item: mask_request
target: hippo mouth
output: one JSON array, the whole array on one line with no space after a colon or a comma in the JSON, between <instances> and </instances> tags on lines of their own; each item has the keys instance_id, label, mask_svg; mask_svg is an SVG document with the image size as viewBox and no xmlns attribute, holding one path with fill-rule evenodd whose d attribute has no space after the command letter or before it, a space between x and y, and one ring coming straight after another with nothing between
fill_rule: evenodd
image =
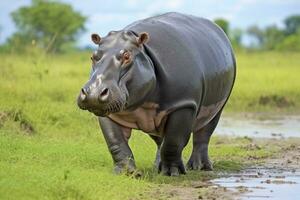
<instances>
[{"instance_id":1,"label":"hippo mouth","mask_svg":"<svg viewBox=\"0 0 300 200\"><path fill-rule=\"evenodd\" d=\"M126 106L126 101L119 100L115 100L105 105L102 105L98 107L88 108L84 109L94 114L97 116L99 116L104 117L109 115L110 114L120 112L124 110Z\"/></svg>"},{"instance_id":2,"label":"hippo mouth","mask_svg":"<svg viewBox=\"0 0 300 200\"><path fill-rule=\"evenodd\" d=\"M128 98L128 92L127 88L123 85L122 84L117 88L111 88L111 94L109 98L105 100L101 100L97 94L96 95L92 95L85 98L81 98L82 92L79 95L77 99L77 105L78 105L80 109L89 111L97 116L105 117L109 115L110 114L120 112L124 110L127 106Z\"/></svg>"}]
</instances>

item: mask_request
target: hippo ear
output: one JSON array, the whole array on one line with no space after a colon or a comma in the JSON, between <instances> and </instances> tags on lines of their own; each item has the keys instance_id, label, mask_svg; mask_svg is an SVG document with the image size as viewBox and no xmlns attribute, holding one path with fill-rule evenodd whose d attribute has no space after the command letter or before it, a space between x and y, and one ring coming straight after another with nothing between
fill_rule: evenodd
<instances>
[{"instance_id":1,"label":"hippo ear","mask_svg":"<svg viewBox=\"0 0 300 200\"><path fill-rule=\"evenodd\" d=\"M95 33L91 35L91 40L96 44L100 44L101 38L98 34Z\"/></svg>"},{"instance_id":2,"label":"hippo ear","mask_svg":"<svg viewBox=\"0 0 300 200\"><path fill-rule=\"evenodd\" d=\"M144 32L140 33L137 39L138 46L139 45L141 45L147 43L149 40L149 34L147 32Z\"/></svg>"}]
</instances>

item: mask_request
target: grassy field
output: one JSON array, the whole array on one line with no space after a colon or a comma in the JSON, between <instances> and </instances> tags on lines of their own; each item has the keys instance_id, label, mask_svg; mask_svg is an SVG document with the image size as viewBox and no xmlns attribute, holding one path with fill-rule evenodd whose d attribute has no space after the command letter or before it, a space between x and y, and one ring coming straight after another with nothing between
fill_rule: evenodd
<instances>
[{"instance_id":1,"label":"grassy field","mask_svg":"<svg viewBox=\"0 0 300 200\"><path fill-rule=\"evenodd\" d=\"M237 54L237 77L235 86L231 97L226 108L226 111L235 112L266 112L295 113L299 113L300 109L300 81L299 77L300 71L300 53L286 53L264 52L258 52L256 53L247 53Z\"/></svg>"},{"instance_id":2,"label":"grassy field","mask_svg":"<svg viewBox=\"0 0 300 200\"><path fill-rule=\"evenodd\" d=\"M0 55L0 192L0 199L152 199L156 195L157 199L163 199L167 198L161 190L171 185L186 184L192 181L199 180L215 174L208 173L192 172L178 178L171 178L159 176L152 168L155 152L155 145L149 137L142 133L135 131L130 143L136 158L137 165L144 175L141 179L123 176L117 176L112 173L112 161L98 126L96 118L87 112L80 111L76 105L76 97L81 86L87 79L90 68L89 54L83 53L55 56L45 56L37 54L29 55ZM238 78L232 96L225 112L271 112L300 113L300 82L298 78L300 70L300 53L281 54L267 53L238 54L237 58L238 66ZM255 158L255 162L274 153L276 148L265 146L258 148L252 148L252 139L244 138L235 139L214 137L210 148L210 152L216 171L223 171L238 170L250 159ZM186 161L191 149L190 144L183 154Z\"/></svg>"}]
</instances>

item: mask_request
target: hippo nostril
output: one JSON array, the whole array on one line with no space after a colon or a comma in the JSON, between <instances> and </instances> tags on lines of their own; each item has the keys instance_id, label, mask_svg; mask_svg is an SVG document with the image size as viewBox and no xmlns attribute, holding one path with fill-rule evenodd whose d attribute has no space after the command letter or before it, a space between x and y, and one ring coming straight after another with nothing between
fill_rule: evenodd
<instances>
[{"instance_id":1,"label":"hippo nostril","mask_svg":"<svg viewBox=\"0 0 300 200\"><path fill-rule=\"evenodd\" d=\"M82 94L87 95L87 90L84 88L81 89Z\"/></svg>"},{"instance_id":2,"label":"hippo nostril","mask_svg":"<svg viewBox=\"0 0 300 200\"><path fill-rule=\"evenodd\" d=\"M108 94L108 89L106 88L101 92L100 96L104 96Z\"/></svg>"},{"instance_id":3,"label":"hippo nostril","mask_svg":"<svg viewBox=\"0 0 300 200\"><path fill-rule=\"evenodd\" d=\"M109 94L109 90L110 89L106 88L104 89L103 89L99 96L100 101L106 101L108 98Z\"/></svg>"},{"instance_id":4,"label":"hippo nostril","mask_svg":"<svg viewBox=\"0 0 300 200\"><path fill-rule=\"evenodd\" d=\"M85 88L82 88L81 91L80 96L80 100L83 101L87 98L87 92Z\"/></svg>"}]
</instances>

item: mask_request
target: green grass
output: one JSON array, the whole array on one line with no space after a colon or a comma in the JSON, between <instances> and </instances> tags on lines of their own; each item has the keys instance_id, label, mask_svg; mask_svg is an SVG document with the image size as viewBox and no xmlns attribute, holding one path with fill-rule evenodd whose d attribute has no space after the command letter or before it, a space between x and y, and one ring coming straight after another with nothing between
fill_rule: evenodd
<instances>
[{"instance_id":1,"label":"green grass","mask_svg":"<svg viewBox=\"0 0 300 200\"><path fill-rule=\"evenodd\" d=\"M187 184L192 181L201 180L208 176L215 176L215 174L200 172L190 172L185 176L174 178L159 176L152 167L156 148L153 141L145 134L135 131L130 143L135 156L138 168L145 175L140 179L124 176L117 176L112 173L113 166L111 158L94 116L77 108L76 99L79 89L87 79L90 68L89 54L83 53L55 56L46 56L37 54L29 55L0 55L0 195L0 199L153 199L154 192L170 185ZM242 111L270 111L277 110L289 112L299 111L299 79L295 79L299 73L300 54L257 53L257 54L244 54L238 55L238 76L236 85L227 108L227 112ZM228 171L241 169L249 159L259 160L270 155L274 152L272 148L266 147L255 149L247 148L253 142L246 138L222 138L214 137L210 149L210 154L215 164L216 171ZM282 96L294 105L280 107L274 101L263 106L259 104L259 98L263 95L275 95ZM186 162L191 151L191 144L184 150L184 158Z\"/></svg>"},{"instance_id":2,"label":"green grass","mask_svg":"<svg viewBox=\"0 0 300 200\"><path fill-rule=\"evenodd\" d=\"M300 71L300 53L258 52L255 53L245 53L237 54L237 76L232 95L226 107L226 111L235 112L239 111L246 112L272 112L299 113L300 109L300 81L299 77Z\"/></svg>"},{"instance_id":3,"label":"green grass","mask_svg":"<svg viewBox=\"0 0 300 200\"><path fill-rule=\"evenodd\" d=\"M141 199L152 199L151 191L156 190L162 187L161 185L178 185L187 184L193 181L200 180L213 175L203 172L190 172L185 176L178 178L172 178L160 176L152 167L155 151L155 146L151 140L146 136L136 131L131 143L135 155L138 167L144 175L141 179L137 179L125 176L117 176L112 173L112 162L102 137L95 128L94 134L79 136L74 132L74 137L70 137L53 133L53 136L46 136L42 134L31 136L9 133L2 133L0 137L0 199ZM231 143L216 144L217 138L214 138L211 148L211 154L212 158L215 162L215 171L224 171L238 170L242 168L244 163L250 156L263 157L270 155L271 153L265 149L250 151L244 148L249 142L243 142L238 139L234 139ZM185 162L187 160L190 150L190 145L184 153Z\"/></svg>"}]
</instances>

